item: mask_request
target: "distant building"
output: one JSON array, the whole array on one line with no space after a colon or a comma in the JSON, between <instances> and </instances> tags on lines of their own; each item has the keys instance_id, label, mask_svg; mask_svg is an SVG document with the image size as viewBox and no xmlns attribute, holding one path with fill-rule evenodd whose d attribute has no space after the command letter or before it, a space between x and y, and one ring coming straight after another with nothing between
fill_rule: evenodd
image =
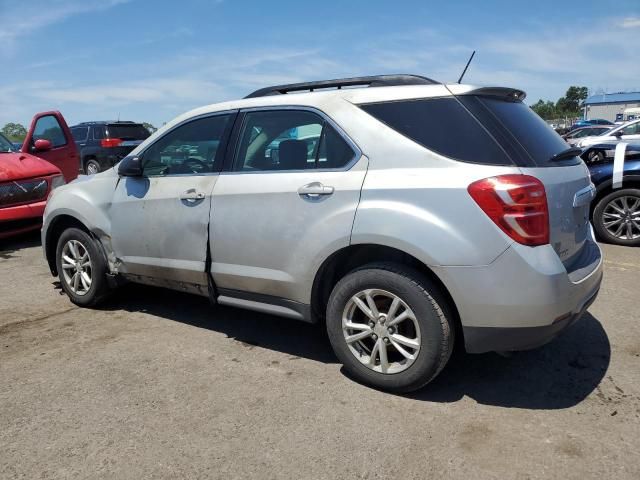
<instances>
[{"instance_id":1,"label":"distant building","mask_svg":"<svg viewBox=\"0 0 640 480\"><path fill-rule=\"evenodd\" d=\"M627 112L625 115L625 110L640 107L640 92L631 92L627 93L614 93L593 95L584 100L585 118L590 119L602 118L613 122L618 121L626 121L631 113Z\"/></svg>"}]
</instances>

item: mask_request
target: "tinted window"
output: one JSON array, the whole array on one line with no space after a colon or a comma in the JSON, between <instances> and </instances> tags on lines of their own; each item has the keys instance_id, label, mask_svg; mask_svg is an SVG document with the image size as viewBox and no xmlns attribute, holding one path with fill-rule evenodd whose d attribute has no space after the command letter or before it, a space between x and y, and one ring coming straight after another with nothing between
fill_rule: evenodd
<instances>
[{"instance_id":1,"label":"tinted window","mask_svg":"<svg viewBox=\"0 0 640 480\"><path fill-rule=\"evenodd\" d=\"M38 119L36 122L33 135L33 140L45 139L50 141L54 148L66 145L67 142L63 131L56 117L48 115Z\"/></svg>"},{"instance_id":2,"label":"tinted window","mask_svg":"<svg viewBox=\"0 0 640 480\"><path fill-rule=\"evenodd\" d=\"M75 127L70 130L74 139L74 141L79 142L84 141L87 139L89 127Z\"/></svg>"},{"instance_id":3,"label":"tinted window","mask_svg":"<svg viewBox=\"0 0 640 480\"><path fill-rule=\"evenodd\" d=\"M96 125L94 126L93 127L93 138L96 140L100 140L105 138L106 134L106 129L104 125Z\"/></svg>"},{"instance_id":4,"label":"tinted window","mask_svg":"<svg viewBox=\"0 0 640 480\"><path fill-rule=\"evenodd\" d=\"M525 104L520 101L508 101L500 98L471 96L460 96L460 100L474 113L478 112L478 117L487 116L481 110L486 111L497 120L497 125L487 125L494 136L500 135L499 130L504 129L509 133L509 140L514 141L518 151L527 156L537 166L542 166L575 163L580 161L577 157L561 163L555 162L550 162L551 157L567 149L567 144L552 128Z\"/></svg>"},{"instance_id":5,"label":"tinted window","mask_svg":"<svg viewBox=\"0 0 640 480\"><path fill-rule=\"evenodd\" d=\"M219 148L231 115L217 115L191 121L176 128L168 133L158 140L143 153L144 171L145 175L200 174L219 171L222 163L223 151Z\"/></svg>"},{"instance_id":6,"label":"tinted window","mask_svg":"<svg viewBox=\"0 0 640 480\"><path fill-rule=\"evenodd\" d=\"M474 163L507 165L512 163L505 153L474 117L453 97L390 102L362 105L362 109L400 133L430 150L451 158Z\"/></svg>"},{"instance_id":7,"label":"tinted window","mask_svg":"<svg viewBox=\"0 0 640 480\"><path fill-rule=\"evenodd\" d=\"M280 110L273 111L247 112L245 116L234 166L234 170L249 171L297 170L319 168L342 168L355 156L353 150L339 134L317 114L308 111Z\"/></svg>"},{"instance_id":8,"label":"tinted window","mask_svg":"<svg viewBox=\"0 0 640 480\"><path fill-rule=\"evenodd\" d=\"M108 138L117 138L125 140L144 140L150 136L150 132L141 124L111 124L107 126Z\"/></svg>"}]
</instances>

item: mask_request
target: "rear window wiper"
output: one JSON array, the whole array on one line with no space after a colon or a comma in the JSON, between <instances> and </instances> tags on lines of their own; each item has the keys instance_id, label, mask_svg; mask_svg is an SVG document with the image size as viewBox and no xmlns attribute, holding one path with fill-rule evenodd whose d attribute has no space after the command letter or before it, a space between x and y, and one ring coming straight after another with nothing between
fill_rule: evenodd
<instances>
[{"instance_id":1,"label":"rear window wiper","mask_svg":"<svg viewBox=\"0 0 640 480\"><path fill-rule=\"evenodd\" d=\"M572 147L562 151L552 156L549 161L553 162L573 157L578 156L582 153L582 149L578 147Z\"/></svg>"}]
</instances>

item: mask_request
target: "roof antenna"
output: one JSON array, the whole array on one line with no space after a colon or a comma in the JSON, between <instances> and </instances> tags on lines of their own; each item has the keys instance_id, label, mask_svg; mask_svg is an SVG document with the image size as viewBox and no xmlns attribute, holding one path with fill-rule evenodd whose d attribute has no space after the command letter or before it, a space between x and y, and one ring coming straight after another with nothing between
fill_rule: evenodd
<instances>
[{"instance_id":1,"label":"roof antenna","mask_svg":"<svg viewBox=\"0 0 640 480\"><path fill-rule=\"evenodd\" d=\"M457 83L460 84L476 52L474 49L460 77L459 78Z\"/></svg>"}]
</instances>

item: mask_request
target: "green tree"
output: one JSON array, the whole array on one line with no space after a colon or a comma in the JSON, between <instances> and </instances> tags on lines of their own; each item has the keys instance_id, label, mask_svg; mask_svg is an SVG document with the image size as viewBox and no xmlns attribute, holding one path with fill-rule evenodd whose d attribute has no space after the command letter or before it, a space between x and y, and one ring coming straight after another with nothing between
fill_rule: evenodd
<instances>
[{"instance_id":1,"label":"green tree","mask_svg":"<svg viewBox=\"0 0 640 480\"><path fill-rule=\"evenodd\" d=\"M142 122L142 125L151 133L153 133L158 130L157 129L155 126L150 123L146 122Z\"/></svg>"},{"instance_id":2,"label":"green tree","mask_svg":"<svg viewBox=\"0 0 640 480\"><path fill-rule=\"evenodd\" d=\"M12 123L10 122L5 125L0 132L11 140L14 141L23 141L27 133L27 129L23 125L16 123Z\"/></svg>"},{"instance_id":3,"label":"green tree","mask_svg":"<svg viewBox=\"0 0 640 480\"><path fill-rule=\"evenodd\" d=\"M541 99L531 106L532 110L545 120L549 120L553 119L558 118L556 107L554 103L550 101L544 101Z\"/></svg>"},{"instance_id":4,"label":"green tree","mask_svg":"<svg viewBox=\"0 0 640 480\"><path fill-rule=\"evenodd\" d=\"M579 116L583 101L588 97L588 87L570 86L567 91L564 97L559 98L556 104L556 108L561 115L572 116Z\"/></svg>"}]
</instances>

